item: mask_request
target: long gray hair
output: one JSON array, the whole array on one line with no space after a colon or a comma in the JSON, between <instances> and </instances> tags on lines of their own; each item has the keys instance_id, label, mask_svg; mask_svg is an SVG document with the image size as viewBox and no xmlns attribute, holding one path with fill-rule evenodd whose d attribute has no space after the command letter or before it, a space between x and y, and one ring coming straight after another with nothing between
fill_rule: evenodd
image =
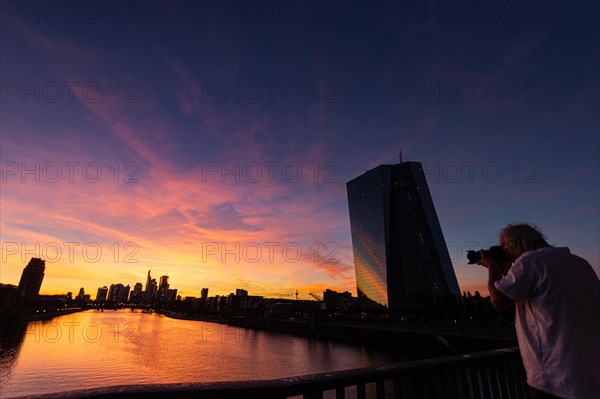
<instances>
[{"instance_id":1,"label":"long gray hair","mask_svg":"<svg viewBox=\"0 0 600 399\"><path fill-rule=\"evenodd\" d=\"M523 223L521 224L510 224L501 230L500 235L500 240L509 251L522 253L542 248L552 246L546 242L547 238L537 226Z\"/></svg>"}]
</instances>

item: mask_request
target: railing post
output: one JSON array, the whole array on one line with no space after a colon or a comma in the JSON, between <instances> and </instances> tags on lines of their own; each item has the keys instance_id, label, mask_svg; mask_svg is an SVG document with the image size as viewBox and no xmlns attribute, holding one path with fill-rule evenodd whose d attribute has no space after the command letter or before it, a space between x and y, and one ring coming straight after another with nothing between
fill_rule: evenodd
<instances>
[{"instance_id":1,"label":"railing post","mask_svg":"<svg viewBox=\"0 0 600 399\"><path fill-rule=\"evenodd\" d=\"M358 384L357 385L357 399L366 399L366 392L365 385L364 383L360 383Z\"/></svg>"},{"instance_id":2,"label":"railing post","mask_svg":"<svg viewBox=\"0 0 600 399\"><path fill-rule=\"evenodd\" d=\"M377 399L385 399L385 387L384 380L377 380L376 383L376 395Z\"/></svg>"}]
</instances>

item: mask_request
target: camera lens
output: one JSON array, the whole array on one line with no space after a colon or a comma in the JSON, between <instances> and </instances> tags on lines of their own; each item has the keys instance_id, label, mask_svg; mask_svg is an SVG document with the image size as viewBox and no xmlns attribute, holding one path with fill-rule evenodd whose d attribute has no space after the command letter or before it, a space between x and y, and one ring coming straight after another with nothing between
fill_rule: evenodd
<instances>
[{"instance_id":1,"label":"camera lens","mask_svg":"<svg viewBox=\"0 0 600 399\"><path fill-rule=\"evenodd\" d=\"M482 259L482 257L479 251L474 251L471 250L467 251L467 259L469 260L468 264L475 264Z\"/></svg>"}]
</instances>

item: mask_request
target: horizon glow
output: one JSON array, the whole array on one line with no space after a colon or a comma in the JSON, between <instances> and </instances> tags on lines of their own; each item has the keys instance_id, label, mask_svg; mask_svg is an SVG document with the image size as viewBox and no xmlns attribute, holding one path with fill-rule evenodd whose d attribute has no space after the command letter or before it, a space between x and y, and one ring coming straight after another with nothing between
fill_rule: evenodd
<instances>
[{"instance_id":1,"label":"horizon glow","mask_svg":"<svg viewBox=\"0 0 600 399\"><path fill-rule=\"evenodd\" d=\"M594 13L599 5L564 6L559 2L533 2L519 14L504 2L496 19L465 10L453 20L441 8L431 12L405 7L412 2L317 6L310 2L296 2L298 19L281 15L285 2L254 21L247 13L229 14L221 3L105 3L95 3L104 12L94 20L79 12L52 19L43 5L26 12L17 3L2 10L0 29L0 170L0 283L16 285L30 257L47 258L41 294L77 293L81 286L94 298L98 287L143 282L149 269L156 278L166 273L181 296L198 296L205 286L210 296L228 294L241 287L253 295L299 295L302 300L328 289L356 292L345 183L381 163L397 163L400 148L405 160L422 162L461 290L487 294L485 269L467 264L466 251L496 245L498 231L510 222L535 222L553 245L567 246L600 273L599 102L598 43Z\"/></svg>"}]
</instances>

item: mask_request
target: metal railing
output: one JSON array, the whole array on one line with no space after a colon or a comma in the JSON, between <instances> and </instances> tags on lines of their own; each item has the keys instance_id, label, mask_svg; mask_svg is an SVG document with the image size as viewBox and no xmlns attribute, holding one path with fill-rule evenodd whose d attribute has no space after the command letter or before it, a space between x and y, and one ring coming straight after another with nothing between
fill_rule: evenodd
<instances>
[{"instance_id":1,"label":"metal railing","mask_svg":"<svg viewBox=\"0 0 600 399\"><path fill-rule=\"evenodd\" d=\"M274 380L203 383L163 384L120 386L42 395L35 398L63 397L68 398L110 398L139 396L146 398L252 398L268 399L299 398L308 399L327 398L346 399L354 398L437 399L514 399L529 398L529 392L525 380L525 374L518 348L508 348L453 356L413 361L376 367L292 377Z\"/></svg>"}]
</instances>

